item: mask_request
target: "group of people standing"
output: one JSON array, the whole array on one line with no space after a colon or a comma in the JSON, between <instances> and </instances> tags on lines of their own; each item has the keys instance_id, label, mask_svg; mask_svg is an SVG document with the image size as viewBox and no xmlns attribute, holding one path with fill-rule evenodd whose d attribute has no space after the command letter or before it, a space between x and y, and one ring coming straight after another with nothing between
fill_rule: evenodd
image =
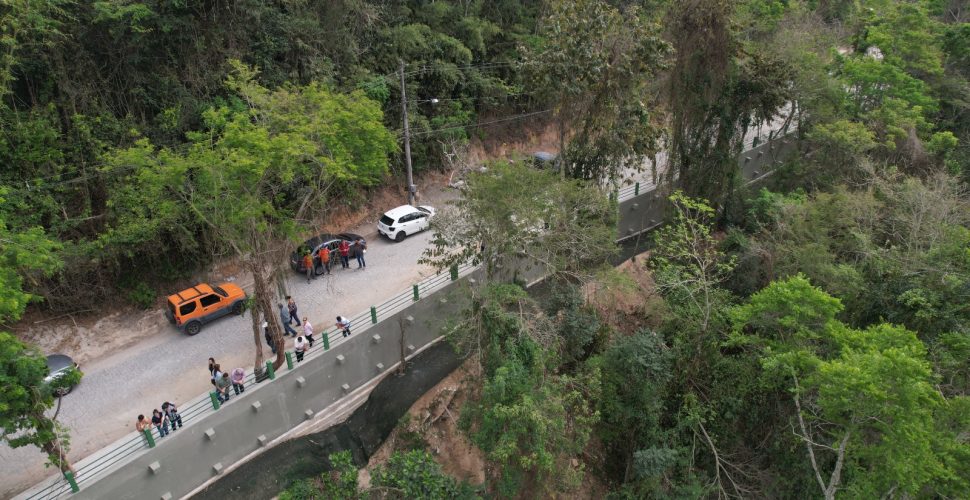
<instances>
[{"instance_id":1,"label":"group of people standing","mask_svg":"<svg viewBox=\"0 0 970 500\"><path fill-rule=\"evenodd\" d=\"M286 305L278 303L280 318L284 331L284 336L292 336L296 338L294 342L294 351L298 362L303 360L305 354L314 344L314 328L306 315L301 322L298 311L298 307L294 299L290 296L286 296ZM350 321L341 316L337 316L335 326L341 330L343 337L350 336ZM278 347L274 344L268 322L264 321L262 325L266 341L275 356ZM293 328L294 324L302 329L302 336Z\"/></svg>"},{"instance_id":2,"label":"group of people standing","mask_svg":"<svg viewBox=\"0 0 970 500\"><path fill-rule=\"evenodd\" d=\"M235 368L230 372L223 371L221 366L214 359L210 357L208 366L212 383L215 389L217 399L222 403L227 402L230 398L230 391L234 392L237 396L245 392L244 381L245 383L245 369L240 367Z\"/></svg>"},{"instance_id":3,"label":"group of people standing","mask_svg":"<svg viewBox=\"0 0 970 500\"><path fill-rule=\"evenodd\" d=\"M161 406L161 410L157 409L153 409L151 418L149 419L143 414L138 415L136 423L136 430L143 432L153 426L157 429L160 437L164 437L168 435L170 431L173 432L182 427L182 419L175 404L170 402L164 402Z\"/></svg>"},{"instance_id":4,"label":"group of people standing","mask_svg":"<svg viewBox=\"0 0 970 500\"><path fill-rule=\"evenodd\" d=\"M346 269L350 267L350 258L354 257L358 264L358 269L362 269L366 268L365 256L367 248L367 244L364 239L358 237L352 244L347 240L341 240L336 250L332 252L329 247L325 245L317 251L317 256L319 260L319 266L314 265L314 257L308 250L303 256L303 264L306 274L308 285L316 276L318 267L323 270L318 274L331 274L331 263L338 257L342 268ZM336 253L336 256L331 254Z\"/></svg>"}]
</instances>

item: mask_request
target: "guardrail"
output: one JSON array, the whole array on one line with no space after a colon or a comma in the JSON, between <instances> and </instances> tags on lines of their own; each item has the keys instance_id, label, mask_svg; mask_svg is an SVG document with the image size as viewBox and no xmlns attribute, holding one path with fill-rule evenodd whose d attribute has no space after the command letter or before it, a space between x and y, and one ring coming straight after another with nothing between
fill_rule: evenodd
<instances>
[{"instance_id":1,"label":"guardrail","mask_svg":"<svg viewBox=\"0 0 970 500\"><path fill-rule=\"evenodd\" d=\"M133 432L79 462L73 474L67 474L63 477L55 476L44 481L27 492L26 498L32 500L53 499L79 491L87 484L97 481L99 477L125 462L135 454L155 446L155 441L162 437L153 425L146 433ZM427 278L380 304L372 307L368 310L350 318L352 336L356 337L380 322L449 284L475 271L480 266L472 264L464 264ZM206 416L218 411L218 406L213 403L212 393L205 393L193 399L188 403L179 407L183 428L200 421ZM343 338L341 329L333 328L320 332L324 335L314 342L314 346L305 352L304 361L322 355L349 338ZM244 380L244 390L258 384L272 383L276 376L271 368L266 373L268 379L257 383L255 373L249 373ZM288 356L287 363L280 368L292 369L292 358ZM267 362L268 367L272 365L272 360Z\"/></svg>"}]
</instances>

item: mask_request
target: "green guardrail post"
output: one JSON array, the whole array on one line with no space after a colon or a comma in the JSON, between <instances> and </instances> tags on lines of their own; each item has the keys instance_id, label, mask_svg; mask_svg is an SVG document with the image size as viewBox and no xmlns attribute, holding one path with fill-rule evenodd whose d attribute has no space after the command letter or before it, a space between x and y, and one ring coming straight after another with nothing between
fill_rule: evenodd
<instances>
[{"instance_id":1,"label":"green guardrail post","mask_svg":"<svg viewBox=\"0 0 970 500\"><path fill-rule=\"evenodd\" d=\"M293 364L292 353L290 352L285 352L285 356L288 370L292 370L294 366Z\"/></svg>"},{"instance_id":2,"label":"green guardrail post","mask_svg":"<svg viewBox=\"0 0 970 500\"><path fill-rule=\"evenodd\" d=\"M413 285L413 300L418 302L419 298L419 288L417 284Z\"/></svg>"},{"instance_id":3,"label":"green guardrail post","mask_svg":"<svg viewBox=\"0 0 970 500\"><path fill-rule=\"evenodd\" d=\"M154 448L156 444L153 436L151 432L151 428L150 427L143 430L143 433L145 437L148 444L149 448Z\"/></svg>"},{"instance_id":4,"label":"green guardrail post","mask_svg":"<svg viewBox=\"0 0 970 500\"><path fill-rule=\"evenodd\" d=\"M377 322L377 311L375 306L371 306L370 308L370 312L372 324L376 324Z\"/></svg>"},{"instance_id":5,"label":"green guardrail post","mask_svg":"<svg viewBox=\"0 0 970 500\"><path fill-rule=\"evenodd\" d=\"M450 273L451 279L452 281L456 281L458 278L458 266L456 265L452 265L450 269Z\"/></svg>"},{"instance_id":6,"label":"green guardrail post","mask_svg":"<svg viewBox=\"0 0 970 500\"><path fill-rule=\"evenodd\" d=\"M75 478L73 472L69 471L64 471L63 475L70 485L72 492L75 493L79 492L80 490Z\"/></svg>"},{"instance_id":7,"label":"green guardrail post","mask_svg":"<svg viewBox=\"0 0 970 500\"><path fill-rule=\"evenodd\" d=\"M209 393L211 402L212 404L213 410L219 410L221 406L219 399L217 391L213 391Z\"/></svg>"},{"instance_id":8,"label":"green guardrail post","mask_svg":"<svg viewBox=\"0 0 970 500\"><path fill-rule=\"evenodd\" d=\"M270 380L275 380L275 372L272 361L266 361L266 369L268 376Z\"/></svg>"},{"instance_id":9,"label":"green guardrail post","mask_svg":"<svg viewBox=\"0 0 970 500\"><path fill-rule=\"evenodd\" d=\"M322 338L324 346L324 350L326 351L330 349L329 336L328 332L323 332Z\"/></svg>"},{"instance_id":10,"label":"green guardrail post","mask_svg":"<svg viewBox=\"0 0 970 500\"><path fill-rule=\"evenodd\" d=\"M637 196L639 195L640 186L640 182L636 182L634 188L634 195Z\"/></svg>"}]
</instances>

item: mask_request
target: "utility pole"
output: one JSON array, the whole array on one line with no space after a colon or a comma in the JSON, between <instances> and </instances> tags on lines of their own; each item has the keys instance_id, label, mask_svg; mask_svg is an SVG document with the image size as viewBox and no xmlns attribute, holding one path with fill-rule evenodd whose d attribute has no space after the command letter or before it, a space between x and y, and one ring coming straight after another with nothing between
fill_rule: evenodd
<instances>
[{"instance_id":1,"label":"utility pole","mask_svg":"<svg viewBox=\"0 0 970 500\"><path fill-rule=\"evenodd\" d=\"M401 97L404 132L404 138L405 158L407 173L408 204L413 206L415 202L415 187L413 183L412 165L411 158L409 134L409 124L407 107L406 88L404 73L404 63L402 59L399 60L401 87Z\"/></svg>"}]
</instances>

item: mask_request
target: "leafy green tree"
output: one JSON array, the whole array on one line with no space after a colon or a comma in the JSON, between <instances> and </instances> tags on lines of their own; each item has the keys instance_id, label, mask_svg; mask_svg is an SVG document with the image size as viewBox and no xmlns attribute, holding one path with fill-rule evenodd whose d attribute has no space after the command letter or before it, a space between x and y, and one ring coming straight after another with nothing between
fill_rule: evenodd
<instances>
[{"instance_id":1,"label":"leafy green tree","mask_svg":"<svg viewBox=\"0 0 970 500\"><path fill-rule=\"evenodd\" d=\"M51 381L45 380L49 373L45 358L37 349L28 346L6 332L0 332L0 402L0 439L13 448L17 448L30 445L39 447L47 455L49 465L58 467L62 472L74 471L67 457L69 438L67 431L59 425L56 419L59 411L62 391L75 385L81 380L81 373L73 369ZM57 409L52 416L47 413L54 405L56 399Z\"/></svg>"},{"instance_id":2,"label":"leafy green tree","mask_svg":"<svg viewBox=\"0 0 970 500\"><path fill-rule=\"evenodd\" d=\"M673 219L654 234L656 249L650 261L659 290L670 298L670 302L676 306L684 318L697 323L701 331L708 330L713 316L726 299L719 286L728 276L735 264L732 258L727 257L719 248L712 234L715 210L703 200L693 199L678 191L669 197L673 207Z\"/></svg>"},{"instance_id":3,"label":"leafy green tree","mask_svg":"<svg viewBox=\"0 0 970 500\"><path fill-rule=\"evenodd\" d=\"M473 440L501 469L497 486L503 496L514 496L529 476L540 485L551 490L569 491L577 486L582 476L582 468L575 465L572 459L581 453L589 439L598 414L591 402L598 397L599 381L598 371L571 376L544 373L542 353L528 338L521 340L515 351L507 353L500 365L483 385L482 396L468 412L474 423L471 435Z\"/></svg>"},{"instance_id":4,"label":"leafy green tree","mask_svg":"<svg viewBox=\"0 0 970 500\"><path fill-rule=\"evenodd\" d=\"M602 395L598 403L601 419L597 426L598 434L607 448L614 451L609 456L621 473L624 482L640 479L649 481L663 475L672 461L674 451L660 446L664 429L661 423L666 389L671 376L672 363L671 352L661 336L648 330L642 330L631 336L622 338L615 342L595 361L602 370Z\"/></svg>"},{"instance_id":5,"label":"leafy green tree","mask_svg":"<svg viewBox=\"0 0 970 500\"><path fill-rule=\"evenodd\" d=\"M521 258L530 265L541 265L547 276L585 280L593 276L591 269L604 263L615 250L615 210L603 191L585 182L576 180L560 180L551 172L534 169L520 163L497 163L490 166L487 172L470 174L463 195L453 203L455 209L444 212L432 222L434 237L431 248L425 251L422 261L442 270L466 262L484 262L489 278L497 277L500 266L513 266L516 259Z\"/></svg>"},{"instance_id":6,"label":"leafy green tree","mask_svg":"<svg viewBox=\"0 0 970 500\"><path fill-rule=\"evenodd\" d=\"M660 37L660 28L632 4L619 9L604 0L551 1L548 15L541 22L540 36L534 45L526 47L524 64L531 85L543 99L552 105L558 127L561 169L573 177L600 181L619 182L618 175L625 168L639 168L646 156L655 152L659 132L648 101L650 83L663 65L671 47Z\"/></svg>"},{"instance_id":7,"label":"leafy green tree","mask_svg":"<svg viewBox=\"0 0 970 500\"><path fill-rule=\"evenodd\" d=\"M945 495L954 488L965 487L966 478L959 478L947 469L945 453L939 443L956 446L954 429L941 430L934 418L945 403L933 386L934 377L926 356L926 349L913 332L888 324L878 324L862 330L851 329L835 318L842 309L840 301L826 294L800 275L773 283L731 313L735 324L730 344L756 347L760 352L767 377L787 378L795 406L796 434L801 439L819 487L826 498L834 498L837 491L843 490L852 495L870 496L896 492L913 495L929 487Z\"/></svg>"}]
</instances>

